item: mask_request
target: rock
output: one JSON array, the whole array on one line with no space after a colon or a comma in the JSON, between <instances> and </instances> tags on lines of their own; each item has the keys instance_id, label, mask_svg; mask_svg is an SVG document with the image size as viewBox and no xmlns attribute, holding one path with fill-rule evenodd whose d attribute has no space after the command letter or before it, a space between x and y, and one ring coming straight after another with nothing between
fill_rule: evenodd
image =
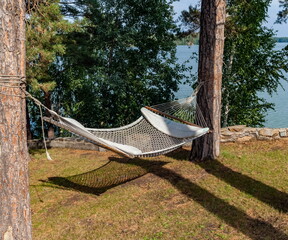
<instances>
[{"instance_id":1,"label":"rock","mask_svg":"<svg viewBox=\"0 0 288 240\"><path fill-rule=\"evenodd\" d=\"M280 137L287 137L287 132L285 128L281 128L280 127L279 132Z\"/></svg>"},{"instance_id":2,"label":"rock","mask_svg":"<svg viewBox=\"0 0 288 240\"><path fill-rule=\"evenodd\" d=\"M228 127L228 130L232 132L241 132L245 129L243 128L246 128L246 125L234 125L236 126L232 126Z\"/></svg>"},{"instance_id":3,"label":"rock","mask_svg":"<svg viewBox=\"0 0 288 240\"><path fill-rule=\"evenodd\" d=\"M246 133L256 133L257 132L257 128L247 127L246 127L242 130Z\"/></svg>"},{"instance_id":4,"label":"rock","mask_svg":"<svg viewBox=\"0 0 288 240\"><path fill-rule=\"evenodd\" d=\"M254 136L248 135L249 136L244 136L237 139L236 138L236 142L245 142L250 141L256 138Z\"/></svg>"},{"instance_id":5,"label":"rock","mask_svg":"<svg viewBox=\"0 0 288 240\"><path fill-rule=\"evenodd\" d=\"M273 140L278 139L288 140L288 128L257 128L247 127L244 125L236 125L238 126L233 126L221 129L221 143L230 142L245 142L257 139L258 140L264 140L269 141ZM106 151L106 150L83 139L84 138L66 137L60 137L49 141L47 139L47 146L50 147L83 149L87 150ZM29 149L37 148L35 149L43 148L43 142L42 138L37 140L29 140L28 145ZM147 144L147 145L151 144L150 134L147 134L143 140L143 145ZM186 145L191 147L191 142Z\"/></svg>"},{"instance_id":6,"label":"rock","mask_svg":"<svg viewBox=\"0 0 288 240\"><path fill-rule=\"evenodd\" d=\"M223 143L231 142L235 142L234 139L230 138L224 139L225 138L221 138L220 142Z\"/></svg>"},{"instance_id":7,"label":"rock","mask_svg":"<svg viewBox=\"0 0 288 240\"><path fill-rule=\"evenodd\" d=\"M225 130L221 130L221 135L226 136L230 136L234 135L234 133L229 131L228 129L223 129Z\"/></svg>"},{"instance_id":8,"label":"rock","mask_svg":"<svg viewBox=\"0 0 288 240\"><path fill-rule=\"evenodd\" d=\"M259 134L260 136L269 137L274 137L279 136L279 130L277 129L268 128L264 128L260 130L259 129Z\"/></svg>"}]
</instances>

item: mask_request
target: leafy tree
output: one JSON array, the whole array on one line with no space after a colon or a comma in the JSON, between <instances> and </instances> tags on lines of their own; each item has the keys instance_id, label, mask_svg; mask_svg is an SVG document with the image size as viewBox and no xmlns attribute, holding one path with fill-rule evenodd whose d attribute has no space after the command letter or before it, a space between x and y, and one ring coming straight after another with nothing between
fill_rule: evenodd
<instances>
[{"instance_id":1,"label":"leafy tree","mask_svg":"<svg viewBox=\"0 0 288 240\"><path fill-rule=\"evenodd\" d=\"M64 18L60 11L59 0L43 1L35 1L26 1L27 8L26 29L26 40L27 56L26 60L27 68L27 82L29 86L29 91L31 91L40 98L42 98L45 105L49 108L51 108L51 101L50 97L52 92L56 86L56 83L51 74L51 66L55 61L57 56L63 55L65 51L65 46L64 42L66 34L74 29L75 24L73 24L66 20ZM30 104L32 122L37 122L36 114L33 114L34 110L34 106ZM48 133L49 137L53 137L54 133L53 127L50 126Z\"/></svg>"},{"instance_id":2,"label":"leafy tree","mask_svg":"<svg viewBox=\"0 0 288 240\"><path fill-rule=\"evenodd\" d=\"M182 28L179 34L178 35L179 38L186 38L186 41L188 36L194 38L194 40L197 36L198 38L200 26L200 14L201 12L199 8L199 5L193 6L189 5L188 10L183 10L180 15L179 20L182 24ZM190 38L188 43L192 41L191 40Z\"/></svg>"},{"instance_id":3,"label":"leafy tree","mask_svg":"<svg viewBox=\"0 0 288 240\"><path fill-rule=\"evenodd\" d=\"M250 126L260 126L264 123L267 110L273 108L273 104L269 103L264 99L259 96L259 92L267 91L270 94L277 91L277 87L281 84L281 79L286 79L282 71L288 71L287 60L287 51L275 51L275 41L272 39L274 34L272 30L262 26L263 21L265 21L270 0L263 1L253 0L254 1L229 0L227 9L228 14L224 55L223 85L222 94L223 98L222 113L222 126L238 124L244 124Z\"/></svg>"},{"instance_id":4,"label":"leafy tree","mask_svg":"<svg viewBox=\"0 0 288 240\"><path fill-rule=\"evenodd\" d=\"M105 126L119 126L135 120L139 115L140 106L170 101L173 97L173 92L178 89L178 84L184 75L184 67L176 63L176 46L174 42L177 28L173 20L171 1L164 1L146 0L142 1L130 0L101 0L93 1L79 0L72 4L64 3L64 13L75 19L80 18L82 31L70 34L66 53L54 67L59 70L56 77L57 81L57 102L61 102L60 109L68 115L73 117L85 124L96 127Z\"/></svg>"},{"instance_id":5,"label":"leafy tree","mask_svg":"<svg viewBox=\"0 0 288 240\"><path fill-rule=\"evenodd\" d=\"M265 114L268 109L273 109L273 105L259 96L259 92L267 91L270 95L277 91L277 87L281 84L281 79L287 80L283 72L288 70L287 61L287 50L275 51L275 41L272 39L274 34L272 30L262 26L267 16L267 12L270 0L263 1L255 0L250 1L230 0L227 3L227 18L225 28L225 37L224 60L223 73L222 96L222 126L240 124L244 124L250 126L262 126L265 120Z\"/></svg>"},{"instance_id":6,"label":"leafy tree","mask_svg":"<svg viewBox=\"0 0 288 240\"><path fill-rule=\"evenodd\" d=\"M288 17L288 0L279 0L280 6L281 8L282 6L282 10L280 12L279 10L277 21L275 22L280 23L285 22L286 24Z\"/></svg>"}]
</instances>

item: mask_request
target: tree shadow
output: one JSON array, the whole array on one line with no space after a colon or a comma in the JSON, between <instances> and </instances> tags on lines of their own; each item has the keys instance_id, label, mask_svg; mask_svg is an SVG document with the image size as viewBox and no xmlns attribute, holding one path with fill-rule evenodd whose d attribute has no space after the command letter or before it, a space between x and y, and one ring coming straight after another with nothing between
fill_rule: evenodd
<instances>
[{"instance_id":1,"label":"tree shadow","mask_svg":"<svg viewBox=\"0 0 288 240\"><path fill-rule=\"evenodd\" d=\"M54 188L60 188L55 186L56 185L67 189L71 189L91 194L99 195L112 188L140 177L150 172L156 166L162 166L168 163L167 162L161 161L151 161L151 160L139 163L139 159L117 158L117 161L110 161L106 164L98 168L88 172L67 177L51 177L46 180L39 180L47 184L45 185Z\"/></svg>"},{"instance_id":2,"label":"tree shadow","mask_svg":"<svg viewBox=\"0 0 288 240\"><path fill-rule=\"evenodd\" d=\"M57 177L49 178L48 182L65 188L72 189L86 193L90 193L98 195L109 189L142 176L147 173L151 173L161 178L166 180L183 194L190 198L211 213L223 220L225 223L238 230L248 237L254 240L276 240L288 240L288 235L276 228L271 224L265 221L251 217L244 212L235 207L194 183L190 180L171 170L163 167L168 162L160 161L153 161L149 160L120 158L110 157L107 164L99 168L89 172L72 176L67 178Z\"/></svg>"},{"instance_id":3,"label":"tree shadow","mask_svg":"<svg viewBox=\"0 0 288 240\"><path fill-rule=\"evenodd\" d=\"M277 210L286 213L288 212L288 194L284 192L278 190L266 184L252 178L246 175L233 170L223 164L217 160L210 160L203 162L193 162L201 167L208 173L212 175L243 192L244 192L265 203ZM176 154L172 152L169 156L175 159L180 160L187 160L189 155L189 150L182 149Z\"/></svg>"},{"instance_id":4,"label":"tree shadow","mask_svg":"<svg viewBox=\"0 0 288 240\"><path fill-rule=\"evenodd\" d=\"M226 223L236 229L240 231L248 237L252 239L259 240L263 239L278 240L287 240L288 236L283 232L273 227L273 225L265 221L258 219L253 218L248 215L244 212L224 201L224 200L217 197L208 191L202 188L188 179L171 170L158 165L151 169L150 168L151 173L168 181L183 194L199 204L207 210L213 214L220 218ZM147 160L142 160L138 159L137 164L145 169L145 164L143 163ZM119 161L119 159L110 157L110 161Z\"/></svg>"},{"instance_id":5,"label":"tree shadow","mask_svg":"<svg viewBox=\"0 0 288 240\"><path fill-rule=\"evenodd\" d=\"M212 175L243 192L244 192L265 203L277 210L281 212L288 213L288 194L284 192L278 190L272 187L252 178L246 175L235 171L224 165L220 162L216 160L211 160L206 162L196 163L200 166L207 172Z\"/></svg>"}]
</instances>

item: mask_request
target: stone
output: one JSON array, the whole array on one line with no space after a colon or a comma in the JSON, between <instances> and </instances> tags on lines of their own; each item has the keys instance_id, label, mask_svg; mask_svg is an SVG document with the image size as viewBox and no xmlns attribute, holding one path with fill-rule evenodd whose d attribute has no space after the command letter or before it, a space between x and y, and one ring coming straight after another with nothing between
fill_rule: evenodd
<instances>
[{"instance_id":1,"label":"stone","mask_svg":"<svg viewBox=\"0 0 288 240\"><path fill-rule=\"evenodd\" d=\"M257 128L247 127L242 130L246 133L256 133L257 132Z\"/></svg>"},{"instance_id":2,"label":"stone","mask_svg":"<svg viewBox=\"0 0 288 240\"><path fill-rule=\"evenodd\" d=\"M250 135L246 136L244 136L236 139L236 142L245 142L250 141L254 139L255 139L255 137Z\"/></svg>"},{"instance_id":3,"label":"stone","mask_svg":"<svg viewBox=\"0 0 288 240\"><path fill-rule=\"evenodd\" d=\"M221 135L225 136L229 136L234 135L234 133L229 131L228 129L223 129L225 130L221 130Z\"/></svg>"},{"instance_id":4,"label":"stone","mask_svg":"<svg viewBox=\"0 0 288 240\"><path fill-rule=\"evenodd\" d=\"M107 150L107 149L100 147L99 146L99 151L102 152L106 152Z\"/></svg>"},{"instance_id":5,"label":"stone","mask_svg":"<svg viewBox=\"0 0 288 240\"><path fill-rule=\"evenodd\" d=\"M222 135L222 133L220 138L223 139L233 139L233 138L232 134L231 136L227 135Z\"/></svg>"},{"instance_id":6,"label":"stone","mask_svg":"<svg viewBox=\"0 0 288 240\"><path fill-rule=\"evenodd\" d=\"M232 138L229 138L225 139L221 138L220 141L221 143L234 142L236 141Z\"/></svg>"},{"instance_id":7,"label":"stone","mask_svg":"<svg viewBox=\"0 0 288 240\"><path fill-rule=\"evenodd\" d=\"M285 128L281 128L280 130L279 128L279 133L280 137L287 137L287 132Z\"/></svg>"},{"instance_id":8,"label":"stone","mask_svg":"<svg viewBox=\"0 0 288 240\"><path fill-rule=\"evenodd\" d=\"M241 132L245 129L243 128L246 128L246 125L237 125L233 126L229 126L228 129L229 131L234 132Z\"/></svg>"},{"instance_id":9,"label":"stone","mask_svg":"<svg viewBox=\"0 0 288 240\"><path fill-rule=\"evenodd\" d=\"M279 136L279 130L277 129L268 128L264 128L260 130L259 131L259 135L261 136L270 137L274 137Z\"/></svg>"}]
</instances>

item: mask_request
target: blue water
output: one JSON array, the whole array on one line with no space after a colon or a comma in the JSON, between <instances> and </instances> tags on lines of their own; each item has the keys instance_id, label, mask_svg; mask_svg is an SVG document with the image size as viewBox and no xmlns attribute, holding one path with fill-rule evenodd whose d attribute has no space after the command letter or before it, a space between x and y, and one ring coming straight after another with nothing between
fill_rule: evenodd
<instances>
[{"instance_id":1,"label":"blue water","mask_svg":"<svg viewBox=\"0 0 288 240\"><path fill-rule=\"evenodd\" d=\"M275 110L269 110L266 116L264 126L274 128L288 128L288 83L284 79L281 83L283 88L279 86L276 93L274 93L271 97L268 93L264 92L259 93L259 95L268 101L275 104ZM177 57L179 63L184 63L193 54L198 53L198 45L190 46L177 46ZM191 86L181 84L179 87L179 91L175 94L177 98L182 98L191 95L192 91ZM196 58L195 58L190 61L188 66L193 66L192 73L196 75L197 73L197 66L198 64ZM275 49L279 50L285 47L288 43L277 43ZM285 76L288 76L287 72Z\"/></svg>"}]
</instances>

